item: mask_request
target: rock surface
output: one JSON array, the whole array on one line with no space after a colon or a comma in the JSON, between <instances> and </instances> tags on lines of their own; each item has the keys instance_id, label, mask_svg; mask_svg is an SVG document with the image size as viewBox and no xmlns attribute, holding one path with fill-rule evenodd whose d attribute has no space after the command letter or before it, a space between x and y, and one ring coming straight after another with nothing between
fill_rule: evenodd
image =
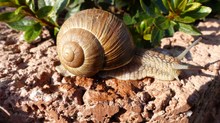
<instances>
[{"instance_id":1,"label":"rock surface","mask_svg":"<svg viewBox=\"0 0 220 123\"><path fill-rule=\"evenodd\" d=\"M55 66L59 65L55 45L53 40L47 40L43 42L35 44L27 44L20 38L21 32L17 32L7 28L5 24L0 23L0 116L0 122L17 122L18 120L22 122L105 122L149 122L153 123L160 122L182 122L205 123L209 121L216 122L220 122L219 104L220 102L220 50L220 20L209 19L204 22L199 22L198 27L203 33L201 42L190 50L190 51L182 61L183 62L195 65L200 65L205 67L205 69L199 70L184 70L180 77L181 81L162 81L151 78L147 78L137 81L124 81L113 79L101 79L97 77L88 78L80 77L64 77L55 70ZM172 38L164 38L160 47L164 49L157 49L163 53L176 56L182 52L187 46L191 44L194 39L192 36L179 32L177 32Z\"/></svg>"}]
</instances>

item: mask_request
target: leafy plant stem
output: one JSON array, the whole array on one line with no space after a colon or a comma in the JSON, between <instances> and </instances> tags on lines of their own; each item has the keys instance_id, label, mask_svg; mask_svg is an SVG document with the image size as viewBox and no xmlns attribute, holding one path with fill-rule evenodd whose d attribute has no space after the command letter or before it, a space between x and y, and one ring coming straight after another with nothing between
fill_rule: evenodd
<instances>
[{"instance_id":1,"label":"leafy plant stem","mask_svg":"<svg viewBox=\"0 0 220 123\"><path fill-rule=\"evenodd\" d=\"M176 13L172 13L171 10L167 16L168 19L173 20L175 16L178 16L174 14Z\"/></svg>"},{"instance_id":2,"label":"leafy plant stem","mask_svg":"<svg viewBox=\"0 0 220 123\"><path fill-rule=\"evenodd\" d=\"M27 8L25 8L23 12L24 12L24 14L33 18L44 26L47 26L52 29L55 27L59 28L59 26L52 23L44 19L38 19L40 18L36 17L36 14L32 12L29 8L28 6Z\"/></svg>"}]
</instances>

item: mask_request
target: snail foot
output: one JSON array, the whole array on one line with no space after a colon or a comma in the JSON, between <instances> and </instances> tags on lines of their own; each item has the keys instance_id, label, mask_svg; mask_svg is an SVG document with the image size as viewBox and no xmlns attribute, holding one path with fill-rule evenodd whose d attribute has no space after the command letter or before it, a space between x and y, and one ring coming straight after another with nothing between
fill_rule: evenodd
<instances>
[{"instance_id":1,"label":"snail foot","mask_svg":"<svg viewBox=\"0 0 220 123\"><path fill-rule=\"evenodd\" d=\"M74 77L75 75L71 73L67 70L65 69L63 65L58 65L60 66L56 66L55 68L58 73L66 77L69 76Z\"/></svg>"}]
</instances>

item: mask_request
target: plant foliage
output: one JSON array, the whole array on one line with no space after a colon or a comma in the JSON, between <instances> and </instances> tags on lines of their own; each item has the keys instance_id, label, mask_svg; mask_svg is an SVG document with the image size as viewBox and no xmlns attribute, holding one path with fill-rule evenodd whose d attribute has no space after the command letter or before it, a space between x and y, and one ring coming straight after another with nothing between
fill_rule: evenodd
<instances>
[{"instance_id":1,"label":"plant foliage","mask_svg":"<svg viewBox=\"0 0 220 123\"><path fill-rule=\"evenodd\" d=\"M196 20L203 19L208 15L211 13L211 8L204 6L202 6L202 4L198 2L194 2L193 0L152 0L145 2L144 0L140 0L140 5L142 9L143 10L136 11L138 12L134 15L128 14L124 15L124 20L127 25L133 30L133 34L136 35L136 41L141 42L139 45L144 47L143 42L148 41L154 46L156 46L160 44L160 40L165 36L171 36L173 35L175 31L180 31L193 35L201 35L201 32L191 24L195 22Z\"/></svg>"},{"instance_id":2,"label":"plant foliage","mask_svg":"<svg viewBox=\"0 0 220 123\"><path fill-rule=\"evenodd\" d=\"M202 19L211 13L211 8L202 5L201 2L192 0L152 0L146 1L142 0L136 1L138 0L0 0L0 6L5 7L10 7L14 11L6 11L0 13L0 21L6 22L10 27L16 30L24 31L24 38L27 42L31 42L37 38L41 34L43 25L49 30L51 35L55 37L63 21L74 13L83 9L95 7L110 11L120 17L130 29L134 38L136 45L143 47L149 44L156 46L160 44L160 40L165 36L172 36L175 31L182 31L188 33L192 35L199 35L202 33L192 25L196 20Z\"/></svg>"}]
</instances>

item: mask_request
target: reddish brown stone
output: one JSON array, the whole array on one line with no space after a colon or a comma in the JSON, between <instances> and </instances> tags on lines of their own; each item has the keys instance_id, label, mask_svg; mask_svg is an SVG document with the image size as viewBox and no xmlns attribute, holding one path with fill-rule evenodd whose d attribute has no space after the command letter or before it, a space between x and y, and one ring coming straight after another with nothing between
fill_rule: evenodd
<instances>
[{"instance_id":1,"label":"reddish brown stone","mask_svg":"<svg viewBox=\"0 0 220 123\"><path fill-rule=\"evenodd\" d=\"M84 77L64 77L55 70L55 66L60 64L57 58L56 47L52 40L48 40L34 44L30 44L24 43L20 37L21 33L7 28L4 24L0 23L0 106L4 107L11 115L8 120L14 122L22 119L22 122L151 122L170 123L181 122L193 122L197 123L216 122L220 122L219 103L220 87L219 80L220 68L219 61L220 47L219 38L220 20L209 19L204 22L199 22L198 27L202 32L203 40L191 49L182 62L206 67L202 70L184 70L180 77L180 81L166 81L156 80L152 78L146 78L142 80L134 81L124 81L113 79L102 79L95 77L88 78ZM191 36L181 32L176 32L173 37L162 39L161 49L155 49L161 52L173 56L177 56L195 39ZM0 116L0 121L5 121L4 116ZM48 35L46 31L44 37ZM0 114L5 113L0 110Z\"/></svg>"}]
</instances>

